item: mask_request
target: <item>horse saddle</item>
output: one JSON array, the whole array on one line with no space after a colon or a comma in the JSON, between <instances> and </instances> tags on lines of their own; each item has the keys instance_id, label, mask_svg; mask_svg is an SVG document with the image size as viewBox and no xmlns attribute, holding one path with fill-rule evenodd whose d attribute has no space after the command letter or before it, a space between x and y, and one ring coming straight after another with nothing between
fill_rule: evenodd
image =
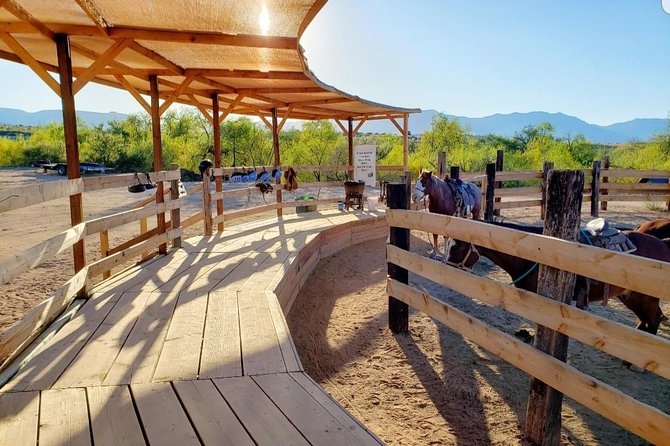
<instances>
[{"instance_id":1,"label":"horse saddle","mask_svg":"<svg viewBox=\"0 0 670 446\"><path fill-rule=\"evenodd\" d=\"M474 198L474 194L472 194L468 184L459 179L457 180L447 180L447 183L452 191L453 196L455 201L456 209L455 215L461 217L467 218L475 204Z\"/></svg>"},{"instance_id":2,"label":"horse saddle","mask_svg":"<svg viewBox=\"0 0 670 446\"><path fill-rule=\"evenodd\" d=\"M580 230L579 241L585 244L619 252L628 253L634 252L637 249L624 233L614 227L606 220L602 218L598 218L589 222L584 228Z\"/></svg>"}]
</instances>

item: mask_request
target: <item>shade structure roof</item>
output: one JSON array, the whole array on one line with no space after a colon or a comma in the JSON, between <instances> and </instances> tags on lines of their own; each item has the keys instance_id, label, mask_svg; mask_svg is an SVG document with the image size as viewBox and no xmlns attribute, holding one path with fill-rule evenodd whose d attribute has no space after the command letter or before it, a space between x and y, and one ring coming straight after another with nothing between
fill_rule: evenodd
<instances>
[{"instance_id":1,"label":"shade structure roof","mask_svg":"<svg viewBox=\"0 0 670 446\"><path fill-rule=\"evenodd\" d=\"M234 114L268 116L274 107L281 117L300 119L357 119L394 118L420 111L375 103L340 91L319 81L309 69L299 40L308 25L325 4L326 0L56 0L0 0L0 58L27 64L57 92L58 86L47 72L58 72L55 34L67 34L70 39L75 93L89 81L128 90L147 108L140 95L149 93L151 75L157 75L159 94L169 106L173 102L197 106L202 111L212 107L212 95L217 95L222 115Z\"/></svg>"}]
</instances>

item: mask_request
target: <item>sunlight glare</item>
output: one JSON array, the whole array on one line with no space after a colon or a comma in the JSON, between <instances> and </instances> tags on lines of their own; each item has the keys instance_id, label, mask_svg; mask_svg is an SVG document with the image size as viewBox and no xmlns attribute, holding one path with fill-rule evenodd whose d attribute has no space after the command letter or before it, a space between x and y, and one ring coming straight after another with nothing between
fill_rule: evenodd
<instances>
[{"instance_id":1,"label":"sunlight glare","mask_svg":"<svg viewBox=\"0 0 670 446\"><path fill-rule=\"evenodd\" d=\"M266 6L263 6L263 7L259 16L259 23L262 35L267 35L269 30L270 24L270 19L268 11Z\"/></svg>"}]
</instances>

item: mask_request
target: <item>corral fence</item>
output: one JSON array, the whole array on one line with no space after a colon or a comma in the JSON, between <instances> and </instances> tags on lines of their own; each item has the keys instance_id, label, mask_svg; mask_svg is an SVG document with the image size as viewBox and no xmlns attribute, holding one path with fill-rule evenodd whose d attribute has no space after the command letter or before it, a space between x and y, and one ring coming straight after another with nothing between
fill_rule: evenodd
<instances>
[{"instance_id":1,"label":"corral fence","mask_svg":"<svg viewBox=\"0 0 670 446\"><path fill-rule=\"evenodd\" d=\"M569 283L561 297L554 293L538 294L556 288L556 275L548 287L543 287L543 276L552 270L569 272L574 284L573 273L670 301L670 263L605 250L557 238L522 232L478 221L407 210L406 184L389 184L389 207L387 217L390 233L387 255L389 274L387 289L389 297L389 327L396 333L408 332L408 305L439 321L485 349L554 389L560 397L564 394L628 430L655 444L666 444L670 436L670 416L658 409L635 399L564 362L556 352L548 354L458 309L454 306L408 284L408 272L413 273L469 297L515 314L539 325L535 345L542 345L539 339L541 326L556 331L670 380L670 341L578 309L570 305L571 292ZM538 293L530 292L461 270L413 253L409 252L409 230L416 230L450 237L540 263ZM526 435L533 441L544 444L557 444L560 439L560 399L557 424L544 404L528 404ZM558 425L558 433L542 431ZM531 390L529 400L536 398ZM576 206L577 223L579 211Z\"/></svg>"}]
</instances>

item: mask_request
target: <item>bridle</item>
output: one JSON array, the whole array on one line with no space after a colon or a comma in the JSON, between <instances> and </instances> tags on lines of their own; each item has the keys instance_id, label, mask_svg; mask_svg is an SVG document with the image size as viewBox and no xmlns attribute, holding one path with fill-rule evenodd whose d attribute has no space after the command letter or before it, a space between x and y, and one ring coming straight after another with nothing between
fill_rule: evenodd
<instances>
[{"instance_id":1,"label":"bridle","mask_svg":"<svg viewBox=\"0 0 670 446\"><path fill-rule=\"evenodd\" d=\"M452 262L445 259L445 263L449 265L465 271L471 272L472 266L467 268L466 264L471 255L475 254L478 258L472 265L476 264L481 256L477 249L475 245L469 242L468 250L463 258L460 262Z\"/></svg>"}]
</instances>

